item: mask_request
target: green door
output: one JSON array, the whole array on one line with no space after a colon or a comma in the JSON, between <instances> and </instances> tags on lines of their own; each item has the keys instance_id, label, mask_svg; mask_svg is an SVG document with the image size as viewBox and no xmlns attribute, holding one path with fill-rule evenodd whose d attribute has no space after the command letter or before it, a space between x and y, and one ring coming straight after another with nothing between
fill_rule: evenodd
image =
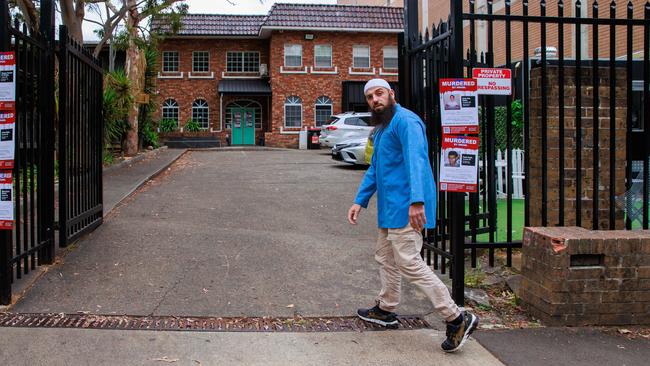
<instances>
[{"instance_id":1,"label":"green door","mask_svg":"<svg viewBox=\"0 0 650 366\"><path fill-rule=\"evenodd\" d=\"M233 115L232 126L232 145L255 145L255 110L247 108L237 108L232 110Z\"/></svg>"}]
</instances>

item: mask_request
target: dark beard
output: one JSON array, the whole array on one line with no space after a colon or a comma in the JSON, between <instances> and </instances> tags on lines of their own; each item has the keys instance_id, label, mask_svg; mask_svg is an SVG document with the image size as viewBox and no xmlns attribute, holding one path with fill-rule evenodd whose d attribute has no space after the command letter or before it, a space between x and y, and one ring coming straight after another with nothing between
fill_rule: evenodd
<instances>
[{"instance_id":1,"label":"dark beard","mask_svg":"<svg viewBox=\"0 0 650 366\"><path fill-rule=\"evenodd\" d=\"M388 126L394 115L395 111L395 99L390 98L388 104L382 112L377 112L371 109L371 113L370 124L378 128L384 128Z\"/></svg>"}]
</instances>

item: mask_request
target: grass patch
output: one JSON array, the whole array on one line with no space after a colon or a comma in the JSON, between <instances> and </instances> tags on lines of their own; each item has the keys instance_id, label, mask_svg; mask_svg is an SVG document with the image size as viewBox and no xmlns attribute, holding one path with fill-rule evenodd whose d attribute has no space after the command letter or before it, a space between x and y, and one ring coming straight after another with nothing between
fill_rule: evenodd
<instances>
[{"instance_id":1,"label":"grass patch","mask_svg":"<svg viewBox=\"0 0 650 366\"><path fill-rule=\"evenodd\" d=\"M523 236L524 223L525 219L525 200L521 199L512 199L512 240L517 241L522 240ZM495 240L498 242L502 242L507 241L507 199L497 199L497 214L496 223L497 229L495 235ZM489 234L482 234L477 236L477 240L480 242L489 242ZM469 201L466 201L466 212L469 212ZM479 203L479 213L483 210L481 200ZM479 227L483 227L484 225L482 220L479 220ZM465 226L469 230L469 224Z\"/></svg>"}]
</instances>

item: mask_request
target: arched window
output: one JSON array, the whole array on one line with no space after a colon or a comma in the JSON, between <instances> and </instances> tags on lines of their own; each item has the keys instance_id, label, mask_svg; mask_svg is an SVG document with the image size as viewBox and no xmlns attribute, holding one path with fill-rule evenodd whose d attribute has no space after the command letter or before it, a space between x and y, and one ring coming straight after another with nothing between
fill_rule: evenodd
<instances>
[{"instance_id":1,"label":"arched window","mask_svg":"<svg viewBox=\"0 0 650 366\"><path fill-rule=\"evenodd\" d=\"M208 103L203 99L198 99L193 102L192 109L192 120L199 124L200 128L205 129L209 129L209 110Z\"/></svg>"},{"instance_id":2,"label":"arched window","mask_svg":"<svg viewBox=\"0 0 650 366\"><path fill-rule=\"evenodd\" d=\"M226 129L231 129L232 123L233 110L239 108L249 108L254 110L255 128L258 129L262 129L262 109L261 104L255 101L247 100L237 100L237 101L227 104L225 111L226 111L225 119Z\"/></svg>"},{"instance_id":3,"label":"arched window","mask_svg":"<svg viewBox=\"0 0 650 366\"><path fill-rule=\"evenodd\" d=\"M171 120L175 121L176 128L178 127L179 115L179 108L178 104L175 99L169 98L164 101L162 107L162 120Z\"/></svg>"},{"instance_id":4,"label":"arched window","mask_svg":"<svg viewBox=\"0 0 650 366\"><path fill-rule=\"evenodd\" d=\"M302 127L302 101L299 97L295 96L289 96L285 101L284 107L285 109L285 127Z\"/></svg>"},{"instance_id":5,"label":"arched window","mask_svg":"<svg viewBox=\"0 0 650 366\"><path fill-rule=\"evenodd\" d=\"M322 126L328 124L329 121L332 114L332 105L333 105L332 101L329 97L325 96L321 96L317 98L315 106L315 118L316 126Z\"/></svg>"}]
</instances>

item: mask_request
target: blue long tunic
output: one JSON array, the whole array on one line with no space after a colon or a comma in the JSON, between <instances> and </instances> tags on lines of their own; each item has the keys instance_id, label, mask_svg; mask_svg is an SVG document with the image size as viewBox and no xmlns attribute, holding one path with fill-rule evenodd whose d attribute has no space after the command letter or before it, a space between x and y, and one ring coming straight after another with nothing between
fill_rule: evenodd
<instances>
[{"instance_id":1,"label":"blue long tunic","mask_svg":"<svg viewBox=\"0 0 650 366\"><path fill-rule=\"evenodd\" d=\"M395 107L395 114L387 127L377 130L375 134L373 154L370 165L358 190L355 202L366 209L371 196L377 192L378 228L404 228L409 222L408 210L411 204L419 202L424 203L425 213L427 221L425 228L434 228L436 221L436 191L434 179L428 156L428 146L424 123L416 114L402 107L398 103Z\"/></svg>"}]
</instances>

